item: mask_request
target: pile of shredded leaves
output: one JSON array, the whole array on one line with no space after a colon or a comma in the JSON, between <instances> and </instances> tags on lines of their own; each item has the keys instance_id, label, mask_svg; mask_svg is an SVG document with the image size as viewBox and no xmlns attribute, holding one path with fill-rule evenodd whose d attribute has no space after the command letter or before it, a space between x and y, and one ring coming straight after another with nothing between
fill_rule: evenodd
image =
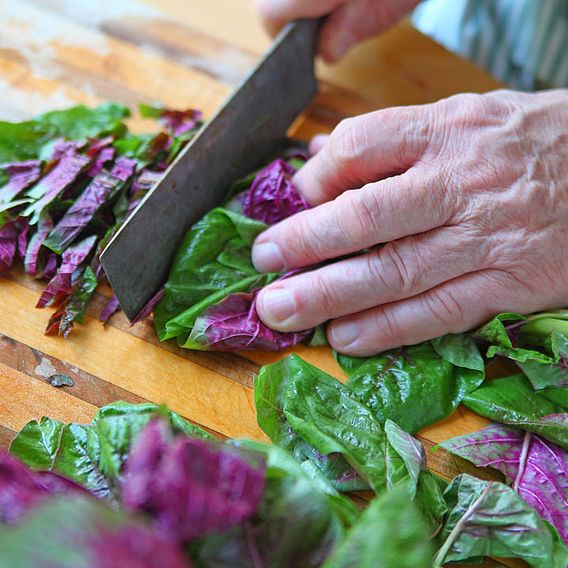
<instances>
[{"instance_id":1,"label":"pile of shredded leaves","mask_svg":"<svg viewBox=\"0 0 568 568\"><path fill-rule=\"evenodd\" d=\"M18 259L22 260L26 273L32 277L46 280L47 284L37 304L39 308L52 307L56 309L47 326L46 333L68 336L75 322L82 322L89 303L98 284L104 277L99 260L100 253L116 231L146 194L162 176L164 171L188 141L192 139L201 125L201 114L196 110L176 111L142 105L139 112L143 117L157 120L161 127L157 133L140 135L129 132L123 121L131 114L127 107L116 104L104 104L96 108L77 106L67 110L50 112L23 123L0 122L0 274L9 272ZM100 316L105 322L118 308L117 298L112 298ZM153 306L147 306L137 319L146 317Z\"/></svg>"},{"instance_id":2,"label":"pile of shredded leaves","mask_svg":"<svg viewBox=\"0 0 568 568\"><path fill-rule=\"evenodd\" d=\"M90 424L67 424L48 418L29 422L12 441L9 454L0 452L0 564L8 566L112 568L131 566L146 568L212 567L439 568L453 562L477 562L486 557L519 558L535 568L565 568L568 562L568 451L566 390L557 384L536 390L523 374L485 381L484 360L475 342L461 335L363 360L338 355L338 362L350 377L344 384L294 355L261 369L254 383L258 423L274 445L247 440L220 440L167 409L150 404L114 403L100 409ZM425 448L412 433L449 415L460 402L497 422L478 432L443 442L441 448L494 472L482 479L467 473L446 480L427 469ZM485 332L502 332L500 321Z\"/></svg>"}]
</instances>

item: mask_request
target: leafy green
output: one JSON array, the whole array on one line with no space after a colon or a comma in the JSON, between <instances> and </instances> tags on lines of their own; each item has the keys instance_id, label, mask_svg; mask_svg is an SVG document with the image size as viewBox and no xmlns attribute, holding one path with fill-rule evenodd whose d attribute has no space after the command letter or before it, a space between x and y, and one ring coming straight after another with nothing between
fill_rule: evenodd
<instances>
[{"instance_id":1,"label":"leafy green","mask_svg":"<svg viewBox=\"0 0 568 568\"><path fill-rule=\"evenodd\" d=\"M189 230L184 239L174 260L165 288L164 297L155 309L154 322L160 340L178 337L181 344L186 341L197 317L205 308L220 301L231 293L247 291L262 286L273 280L277 275L260 275L253 266L251 258L251 247L254 240L267 226L263 224L223 209L217 208L208 213Z\"/></svg>"},{"instance_id":2,"label":"leafy green","mask_svg":"<svg viewBox=\"0 0 568 568\"><path fill-rule=\"evenodd\" d=\"M346 524L354 522L357 516L356 509L345 499L336 494L324 480L315 479L304 471L288 453L276 447L249 441L236 441L235 445L265 454L267 461L266 488L263 500L255 518L247 524L223 534L210 536L192 546L192 555L200 566L243 568L260 565L273 568L312 567L320 566L329 553L344 536Z\"/></svg>"},{"instance_id":3,"label":"leafy green","mask_svg":"<svg viewBox=\"0 0 568 568\"><path fill-rule=\"evenodd\" d=\"M568 385L568 310L558 310L553 312L538 313L527 317L519 314L509 313L500 314L476 332L478 338L490 343L487 354L488 357L503 356L515 361L530 380L535 389L541 389L551 386Z\"/></svg>"},{"instance_id":4,"label":"leafy green","mask_svg":"<svg viewBox=\"0 0 568 568\"><path fill-rule=\"evenodd\" d=\"M373 501L364 512L331 556L324 564L322 568L350 568L356 566L360 568L427 568L431 567L433 553L427 529L422 520L418 509L404 490L400 488Z\"/></svg>"},{"instance_id":5,"label":"leafy green","mask_svg":"<svg viewBox=\"0 0 568 568\"><path fill-rule=\"evenodd\" d=\"M452 413L466 394L476 389L484 379L484 369L483 360L474 342L466 335L445 336L437 340L395 350L366 358L357 358L336 354L337 362L350 377L345 386L367 406L372 409L378 419L383 422L388 418L394 421L405 431L413 433L428 425L447 417Z\"/></svg>"},{"instance_id":6,"label":"leafy green","mask_svg":"<svg viewBox=\"0 0 568 568\"><path fill-rule=\"evenodd\" d=\"M65 424L45 418L39 422L33 421L27 424L14 439L10 448L10 453L32 468L52 470L79 483L99 497L115 502L118 492L124 464L133 441L156 413L160 411L160 407L151 403L135 405L123 402L115 402L100 409L90 424ZM164 411L175 429L191 436L210 439L211 435L186 421L175 413L168 410Z\"/></svg>"},{"instance_id":7,"label":"leafy green","mask_svg":"<svg viewBox=\"0 0 568 568\"><path fill-rule=\"evenodd\" d=\"M443 543L435 558L434 568L441 568L446 562L461 561L488 556L512 558L521 558L532 566L540 568L564 568L568 562L568 552L555 529L543 520L536 511L521 498L515 491L504 484L493 481L484 481L465 474L455 478L444 493L450 510L442 534Z\"/></svg>"},{"instance_id":8,"label":"leafy green","mask_svg":"<svg viewBox=\"0 0 568 568\"><path fill-rule=\"evenodd\" d=\"M473 411L491 420L537 433L563 448L568 450L568 415L562 407L532 389L530 382L522 374L489 381L478 389L464 398L463 404Z\"/></svg>"},{"instance_id":9,"label":"leafy green","mask_svg":"<svg viewBox=\"0 0 568 568\"><path fill-rule=\"evenodd\" d=\"M287 390L291 380L317 382L322 374L320 370L306 363L298 357L289 357L276 364L262 367L255 380L254 391L258 423L261 428L276 445L289 451L302 466L308 470L314 469L325 476L339 491L350 491L366 489L368 486L339 453L323 455L293 430L290 425L284 412Z\"/></svg>"}]
</instances>

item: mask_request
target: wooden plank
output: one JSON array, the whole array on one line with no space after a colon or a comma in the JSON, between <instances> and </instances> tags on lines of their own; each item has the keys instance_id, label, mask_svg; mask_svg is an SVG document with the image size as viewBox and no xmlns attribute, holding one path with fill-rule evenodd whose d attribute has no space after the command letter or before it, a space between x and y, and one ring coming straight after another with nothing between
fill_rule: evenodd
<instances>
[{"instance_id":1,"label":"wooden plank","mask_svg":"<svg viewBox=\"0 0 568 568\"><path fill-rule=\"evenodd\" d=\"M223 377L175 354L111 327L102 328L98 322L87 316L85 326L70 336L69 340L46 339L42 333L44 321L42 311L30 309L37 299L35 293L11 281L4 279L0 283L1 296L11 298L2 306L3 316L0 321L0 333L17 340L128 391L154 402L167 404L173 410L224 435L235 437L248 437L254 439L266 439L256 423L252 390ZM24 320L21 316L22 312L28 314Z\"/></svg>"},{"instance_id":2,"label":"wooden plank","mask_svg":"<svg viewBox=\"0 0 568 568\"><path fill-rule=\"evenodd\" d=\"M0 362L0 388L3 394L0 404L0 413L2 417L2 426L15 431L21 429L28 421L46 416L66 422L89 422L97 411L97 407L74 397L63 391L58 390L42 381L24 374Z\"/></svg>"},{"instance_id":3,"label":"wooden plank","mask_svg":"<svg viewBox=\"0 0 568 568\"><path fill-rule=\"evenodd\" d=\"M16 434L16 432L10 429L0 425L0 449L7 451L12 441Z\"/></svg>"}]
</instances>

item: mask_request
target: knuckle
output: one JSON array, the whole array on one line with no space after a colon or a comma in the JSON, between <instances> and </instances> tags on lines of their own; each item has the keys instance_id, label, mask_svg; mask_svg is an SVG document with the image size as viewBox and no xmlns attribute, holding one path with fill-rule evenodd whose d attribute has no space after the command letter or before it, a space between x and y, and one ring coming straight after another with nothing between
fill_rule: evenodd
<instances>
[{"instance_id":1,"label":"knuckle","mask_svg":"<svg viewBox=\"0 0 568 568\"><path fill-rule=\"evenodd\" d=\"M459 331L459 324L463 322L465 315L464 310L461 304L450 290L443 288L436 288L423 295L423 306L435 321L441 324L447 332L453 333Z\"/></svg>"},{"instance_id":2,"label":"knuckle","mask_svg":"<svg viewBox=\"0 0 568 568\"><path fill-rule=\"evenodd\" d=\"M314 262L320 259L322 254L322 242L326 241L322 238L322 234L325 233L325 224L320 224L316 230L316 224L311 219L309 215L304 215L300 212L296 217L288 226L288 237L286 240L287 249L291 251L293 255L309 262Z\"/></svg>"},{"instance_id":3,"label":"knuckle","mask_svg":"<svg viewBox=\"0 0 568 568\"><path fill-rule=\"evenodd\" d=\"M353 218L349 220L349 226L355 227L355 230L362 235L368 234L379 235L381 231L381 207L378 199L375 193L367 188L365 188L344 194L345 202L341 208L344 219L346 214Z\"/></svg>"},{"instance_id":4,"label":"knuckle","mask_svg":"<svg viewBox=\"0 0 568 568\"><path fill-rule=\"evenodd\" d=\"M337 163L349 164L356 160L360 154L362 146L362 142L358 122L356 118L349 118L341 121L337 126L330 136L329 145L330 158Z\"/></svg>"},{"instance_id":5,"label":"knuckle","mask_svg":"<svg viewBox=\"0 0 568 568\"><path fill-rule=\"evenodd\" d=\"M386 343L394 345L403 345L405 342L405 334L398 320L393 311L386 309L379 312L376 316L377 325L376 326L379 335L383 337Z\"/></svg>"},{"instance_id":6,"label":"knuckle","mask_svg":"<svg viewBox=\"0 0 568 568\"><path fill-rule=\"evenodd\" d=\"M339 303L339 299L333 283L330 279L316 272L313 278L313 292L317 310L325 315L327 319L334 317L337 311L337 307Z\"/></svg>"},{"instance_id":7,"label":"knuckle","mask_svg":"<svg viewBox=\"0 0 568 568\"><path fill-rule=\"evenodd\" d=\"M419 253L414 245L414 241L411 237L405 240L404 251L400 242L395 241L387 244L374 255L370 255L369 264L369 268L383 286L388 290L397 294L401 294L406 295L413 292L419 285L423 275L423 271Z\"/></svg>"}]
</instances>

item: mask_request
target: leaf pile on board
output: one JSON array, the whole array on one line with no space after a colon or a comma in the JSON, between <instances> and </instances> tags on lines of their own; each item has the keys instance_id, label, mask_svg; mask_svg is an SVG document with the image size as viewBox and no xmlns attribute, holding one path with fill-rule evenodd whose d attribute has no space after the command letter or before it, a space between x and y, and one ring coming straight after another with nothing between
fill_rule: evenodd
<instances>
[{"instance_id":1,"label":"leaf pile on board","mask_svg":"<svg viewBox=\"0 0 568 568\"><path fill-rule=\"evenodd\" d=\"M152 568L211 567L347 567L428 568L459 560L476 560L488 555L521 558L534 567L564 568L568 562L568 552L553 524L562 519L563 509L557 500L552 518L543 518L539 502L533 508L519 488L534 491L538 481L523 463L538 469L538 461L548 446L530 434L531 448L515 430L479 433L479 450L466 457L485 465L497 450L482 445L485 440L515 444L515 464L505 464L507 477L515 475L514 487L461 474L449 484L428 470L422 444L391 420L378 414L346 386L295 357L264 368L258 378L255 390L260 425L275 441L275 446L246 440L220 441L167 409L150 404L114 403L100 409L90 424L66 424L46 418L28 423L12 442L9 455L0 453L0 559L11 566L140 566ZM369 487L375 493L362 513L344 492ZM545 492L551 503L558 488L549 483ZM554 451L560 460L567 458L558 447ZM465 444L455 439L452 452Z\"/></svg>"},{"instance_id":2,"label":"leaf pile on board","mask_svg":"<svg viewBox=\"0 0 568 568\"><path fill-rule=\"evenodd\" d=\"M49 280L37 304L39 308L52 307L56 309L47 326L46 333L68 336L75 322L82 322L88 306L98 284L104 277L99 261L102 249L144 196L162 176L165 169L188 141L192 139L202 123L200 112L192 110L178 111L140 105L141 115L158 121L162 128L158 133L139 135L130 133L123 121L131 112L123 105L108 103L95 108L77 106L66 110L50 112L21 123L0 122L0 274L9 272L19 258L23 261L25 272L35 278ZM101 320L105 321L119 308L116 299L112 298L101 314ZM145 316L152 309L150 305L139 317Z\"/></svg>"}]
</instances>

